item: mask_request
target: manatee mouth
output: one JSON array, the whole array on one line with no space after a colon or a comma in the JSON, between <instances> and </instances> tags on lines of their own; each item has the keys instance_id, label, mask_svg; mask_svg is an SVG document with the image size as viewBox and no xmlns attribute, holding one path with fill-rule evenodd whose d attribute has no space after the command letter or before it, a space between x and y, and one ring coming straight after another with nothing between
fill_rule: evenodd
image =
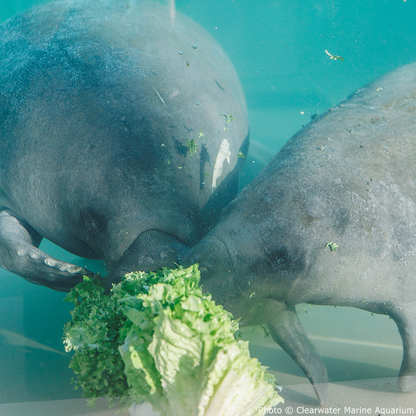
<instances>
[{"instance_id":1,"label":"manatee mouth","mask_svg":"<svg viewBox=\"0 0 416 416\"><path fill-rule=\"evenodd\" d=\"M228 249L225 243L214 234L206 237L202 240L186 253L181 264L185 267L189 267L193 264L198 263L201 274L208 273L211 275L219 271L227 269L234 273L234 269Z\"/></svg>"},{"instance_id":2,"label":"manatee mouth","mask_svg":"<svg viewBox=\"0 0 416 416\"><path fill-rule=\"evenodd\" d=\"M204 293L210 293L215 301L222 305L236 317L238 313L236 309L239 291L235 284L235 271L231 256L226 243L219 238L212 232L192 248L184 257L181 263L184 267L188 267L193 264L198 263L201 275L200 284Z\"/></svg>"},{"instance_id":3,"label":"manatee mouth","mask_svg":"<svg viewBox=\"0 0 416 416\"><path fill-rule=\"evenodd\" d=\"M117 261L110 266L110 273L107 279L107 283L118 283L125 274L134 271L154 271L164 267L173 268L177 267L183 256L190 248L186 245L180 242L176 237L158 230L147 230L139 235L130 246Z\"/></svg>"}]
</instances>

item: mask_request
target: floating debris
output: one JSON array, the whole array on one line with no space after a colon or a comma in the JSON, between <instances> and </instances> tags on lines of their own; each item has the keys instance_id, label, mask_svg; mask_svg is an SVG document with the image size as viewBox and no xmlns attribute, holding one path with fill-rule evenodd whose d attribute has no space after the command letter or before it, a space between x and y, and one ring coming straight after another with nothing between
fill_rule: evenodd
<instances>
[{"instance_id":1,"label":"floating debris","mask_svg":"<svg viewBox=\"0 0 416 416\"><path fill-rule=\"evenodd\" d=\"M226 119L227 123L233 121L235 121L235 119L231 113L227 116L226 114L219 114L220 116L224 116Z\"/></svg>"},{"instance_id":2,"label":"floating debris","mask_svg":"<svg viewBox=\"0 0 416 416\"><path fill-rule=\"evenodd\" d=\"M165 105L166 105L165 101L163 99L156 89L153 87L152 87L160 99L163 103Z\"/></svg>"},{"instance_id":3,"label":"floating debris","mask_svg":"<svg viewBox=\"0 0 416 416\"><path fill-rule=\"evenodd\" d=\"M188 139L187 137L187 147L189 152L192 158L194 155L197 151L197 146L194 139Z\"/></svg>"},{"instance_id":4,"label":"floating debris","mask_svg":"<svg viewBox=\"0 0 416 416\"><path fill-rule=\"evenodd\" d=\"M325 50L326 54L331 58L329 59L336 60L344 61L344 58L343 57L338 55L334 55L330 54L327 50Z\"/></svg>"},{"instance_id":5,"label":"floating debris","mask_svg":"<svg viewBox=\"0 0 416 416\"><path fill-rule=\"evenodd\" d=\"M326 244L325 247L329 247L330 251L336 251L339 247L340 246L336 243L330 242Z\"/></svg>"},{"instance_id":6,"label":"floating debris","mask_svg":"<svg viewBox=\"0 0 416 416\"><path fill-rule=\"evenodd\" d=\"M264 325L260 325L264 332L265 337L267 338L271 336L271 331ZM259 305L261 305L260 303Z\"/></svg>"}]
</instances>

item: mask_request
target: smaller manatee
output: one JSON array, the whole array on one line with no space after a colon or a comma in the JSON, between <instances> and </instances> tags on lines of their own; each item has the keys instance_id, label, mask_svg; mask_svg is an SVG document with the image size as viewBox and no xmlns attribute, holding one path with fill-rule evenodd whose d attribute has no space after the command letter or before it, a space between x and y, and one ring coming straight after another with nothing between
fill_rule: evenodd
<instances>
[{"instance_id":1,"label":"smaller manatee","mask_svg":"<svg viewBox=\"0 0 416 416\"><path fill-rule=\"evenodd\" d=\"M326 370L318 354L301 325L296 314L295 305L303 303L361 308L372 313L387 314L396 322L403 341L403 358L398 381L399 390L407 392L416 391L416 99L416 63L400 68L357 91L345 101L314 120L293 137L288 142L252 183L226 208L219 223L183 259L184 265L200 262L202 287L245 325L267 324L275 341L296 361L313 384L320 403L324 403L326 396Z\"/></svg>"}]
</instances>

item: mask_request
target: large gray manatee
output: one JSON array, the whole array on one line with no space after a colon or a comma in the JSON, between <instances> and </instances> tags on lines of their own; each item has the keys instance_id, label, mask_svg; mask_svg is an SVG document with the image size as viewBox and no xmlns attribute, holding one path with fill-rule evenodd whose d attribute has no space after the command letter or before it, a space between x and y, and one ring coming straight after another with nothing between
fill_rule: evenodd
<instances>
[{"instance_id":1,"label":"large gray manatee","mask_svg":"<svg viewBox=\"0 0 416 416\"><path fill-rule=\"evenodd\" d=\"M401 391L414 391L416 387L416 98L416 63L403 67L358 90L345 101L314 120L291 138L265 169L223 212L222 220L183 259L184 264L200 262L202 287L245 325L268 323L273 339L285 349L304 371L312 383L321 403L325 401L327 376L323 363L298 320L294 306L300 303L354 307L375 313L389 315L396 323L403 341L404 354L398 384Z\"/></svg>"},{"instance_id":2,"label":"large gray manatee","mask_svg":"<svg viewBox=\"0 0 416 416\"><path fill-rule=\"evenodd\" d=\"M237 156L239 151L245 153L248 143L248 124L244 96L234 68L222 49L209 34L192 20L157 3L137 1L129 6L124 0L77 0L54 2L32 9L9 20L0 27L0 266L33 282L64 292L80 281L87 270L54 259L37 248L44 237L68 251L84 258L105 259L113 280L130 270L151 270L174 265L191 244L213 226L223 206L235 197L238 187L238 178L243 159Z\"/></svg>"}]
</instances>

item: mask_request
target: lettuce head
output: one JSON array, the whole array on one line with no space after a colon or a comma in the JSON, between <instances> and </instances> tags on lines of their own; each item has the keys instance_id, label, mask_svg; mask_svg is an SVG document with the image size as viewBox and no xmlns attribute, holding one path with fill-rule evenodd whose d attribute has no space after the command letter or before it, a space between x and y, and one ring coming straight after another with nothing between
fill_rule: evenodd
<instances>
[{"instance_id":1,"label":"lettuce head","mask_svg":"<svg viewBox=\"0 0 416 416\"><path fill-rule=\"evenodd\" d=\"M103 396L120 400L125 404L148 402L163 416L220 416L257 415L260 407L269 408L284 400L275 392L275 380L257 360L250 357L247 342L235 340L238 325L227 311L213 301L210 295L204 294L199 286L199 271L196 264L186 269L164 269L158 272L135 272L127 274L121 282L113 287L111 295L105 294L102 279L87 279L72 290L65 300L75 303L72 319L64 328L64 340L67 351L75 350L70 366L78 376L77 386L81 386L93 404L94 398Z\"/></svg>"}]
</instances>

